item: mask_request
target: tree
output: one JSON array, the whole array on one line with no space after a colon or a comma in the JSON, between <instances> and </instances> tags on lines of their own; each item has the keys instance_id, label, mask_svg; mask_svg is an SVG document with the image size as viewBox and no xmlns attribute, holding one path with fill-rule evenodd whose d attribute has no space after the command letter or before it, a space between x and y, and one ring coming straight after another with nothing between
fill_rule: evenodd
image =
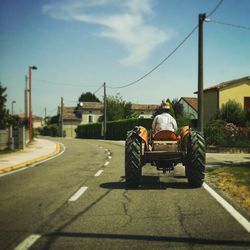
<instances>
[{"instance_id":1,"label":"tree","mask_svg":"<svg viewBox=\"0 0 250 250\"><path fill-rule=\"evenodd\" d=\"M115 96L108 96L107 99L107 120L110 121L121 119L126 119L132 117L133 113L132 109L131 108L132 104L129 102L124 101L121 96L117 95Z\"/></svg>"},{"instance_id":2,"label":"tree","mask_svg":"<svg viewBox=\"0 0 250 250\"><path fill-rule=\"evenodd\" d=\"M177 99L173 99L172 104L172 105L176 118L180 118L183 117L184 113L184 109L183 104L179 103L178 99L176 98Z\"/></svg>"},{"instance_id":3,"label":"tree","mask_svg":"<svg viewBox=\"0 0 250 250\"><path fill-rule=\"evenodd\" d=\"M227 103L223 104L218 114L218 118L223 120L229 123L232 123L236 125L243 125L245 116L241 104L236 102L235 100L229 100Z\"/></svg>"},{"instance_id":4,"label":"tree","mask_svg":"<svg viewBox=\"0 0 250 250\"><path fill-rule=\"evenodd\" d=\"M90 92L88 92L84 93L84 91L79 98L78 101L79 99L79 103L82 102L100 102L100 100L95 96L96 95Z\"/></svg>"},{"instance_id":5,"label":"tree","mask_svg":"<svg viewBox=\"0 0 250 250\"><path fill-rule=\"evenodd\" d=\"M5 129L9 120L9 110L6 109L7 95L6 96L5 92L7 88L2 86L1 82L0 84L0 129Z\"/></svg>"},{"instance_id":6,"label":"tree","mask_svg":"<svg viewBox=\"0 0 250 250\"><path fill-rule=\"evenodd\" d=\"M168 113L173 117L175 118L175 113L173 107L173 105L169 98L165 101L164 99L162 102L168 102L170 105L170 109ZM154 111L153 115L153 119L156 115L161 114L161 106L160 106Z\"/></svg>"}]
</instances>

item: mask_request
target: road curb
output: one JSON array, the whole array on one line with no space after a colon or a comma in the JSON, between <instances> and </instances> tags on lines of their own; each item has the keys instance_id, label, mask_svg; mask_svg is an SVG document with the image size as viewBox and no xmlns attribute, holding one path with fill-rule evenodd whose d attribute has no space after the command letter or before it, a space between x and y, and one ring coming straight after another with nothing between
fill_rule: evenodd
<instances>
[{"instance_id":1,"label":"road curb","mask_svg":"<svg viewBox=\"0 0 250 250\"><path fill-rule=\"evenodd\" d=\"M45 160L54 156L60 153L61 151L61 147L59 143L56 143L56 147L55 151L47 155L42 156L35 158L31 160L26 161L12 166L5 169L0 170L0 174L8 173L8 172L22 168L39 162Z\"/></svg>"}]
</instances>

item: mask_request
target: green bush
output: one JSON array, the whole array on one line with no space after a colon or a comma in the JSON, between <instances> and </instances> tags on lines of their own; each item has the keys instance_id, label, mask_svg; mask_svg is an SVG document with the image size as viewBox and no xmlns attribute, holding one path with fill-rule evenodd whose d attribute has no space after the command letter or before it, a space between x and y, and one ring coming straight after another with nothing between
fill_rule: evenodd
<instances>
[{"instance_id":1,"label":"green bush","mask_svg":"<svg viewBox=\"0 0 250 250\"><path fill-rule=\"evenodd\" d=\"M55 137L59 136L60 132L59 126L55 124L50 124L52 125L47 125L42 128L40 132L42 135L46 136L50 136Z\"/></svg>"},{"instance_id":2,"label":"green bush","mask_svg":"<svg viewBox=\"0 0 250 250\"><path fill-rule=\"evenodd\" d=\"M131 130L136 126L142 126L146 128L147 130L151 130L153 119L151 118L129 118L131 119L126 119L114 121L107 122L107 131L106 138L112 140L125 140L127 135L127 132ZM91 124L79 125L76 129L77 138L95 139L99 139L102 138L101 131L102 127L102 123L95 123ZM187 118L182 118L177 120L178 127L180 128L186 125L191 125L191 120Z\"/></svg>"},{"instance_id":3,"label":"green bush","mask_svg":"<svg viewBox=\"0 0 250 250\"><path fill-rule=\"evenodd\" d=\"M204 130L204 134L207 146L208 145L213 145L225 147L245 147L249 146L250 143L250 139L248 135L249 131L248 129L244 129L237 126L231 123L226 123L225 121L221 120L214 120L208 124Z\"/></svg>"}]
</instances>

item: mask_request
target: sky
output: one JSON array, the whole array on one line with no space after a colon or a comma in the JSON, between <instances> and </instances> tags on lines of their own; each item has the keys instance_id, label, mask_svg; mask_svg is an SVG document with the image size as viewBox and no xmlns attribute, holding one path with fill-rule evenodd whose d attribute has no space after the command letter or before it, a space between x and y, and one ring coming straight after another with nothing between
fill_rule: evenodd
<instances>
[{"instance_id":1,"label":"sky","mask_svg":"<svg viewBox=\"0 0 250 250\"><path fill-rule=\"evenodd\" d=\"M126 101L140 104L158 104L164 99L170 98L195 97L194 93L197 89L198 73L198 30L195 30L182 46L167 60L159 67L145 78L135 84L126 87L120 88L137 80L149 72L173 51L193 29L198 23L199 12L209 14L221 0L42 0L0 0L0 81L7 90L7 108L11 109L11 103L15 100L14 109L15 114L24 112L24 99L25 77L28 73L29 66L36 65L38 69L32 71L32 96L33 114L44 117L46 108L47 115L56 115L57 109L63 96L64 106L76 106L79 96L84 92L93 92L101 101L103 97L103 82L107 84L107 94L112 96L119 95ZM250 76L250 20L249 16L250 6L250 0L224 0L204 24L204 88L226 81L243 77ZM249 29L219 24L214 21L238 25Z\"/></svg>"}]
</instances>

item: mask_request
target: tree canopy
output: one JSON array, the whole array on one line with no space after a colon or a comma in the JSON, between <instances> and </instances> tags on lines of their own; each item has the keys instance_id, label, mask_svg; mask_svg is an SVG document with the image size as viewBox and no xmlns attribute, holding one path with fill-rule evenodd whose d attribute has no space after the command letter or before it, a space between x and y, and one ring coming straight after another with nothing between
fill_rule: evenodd
<instances>
[{"instance_id":1,"label":"tree canopy","mask_svg":"<svg viewBox=\"0 0 250 250\"><path fill-rule=\"evenodd\" d=\"M116 120L129 118L133 116L133 112L131 108L132 104L129 102L124 101L121 96L117 95L115 96L108 96L107 99L107 120L110 121Z\"/></svg>"},{"instance_id":2,"label":"tree canopy","mask_svg":"<svg viewBox=\"0 0 250 250\"><path fill-rule=\"evenodd\" d=\"M84 93L84 91L79 98L79 100L78 98L79 102L100 102L100 100L95 96L96 95L90 92L88 92Z\"/></svg>"}]
</instances>

